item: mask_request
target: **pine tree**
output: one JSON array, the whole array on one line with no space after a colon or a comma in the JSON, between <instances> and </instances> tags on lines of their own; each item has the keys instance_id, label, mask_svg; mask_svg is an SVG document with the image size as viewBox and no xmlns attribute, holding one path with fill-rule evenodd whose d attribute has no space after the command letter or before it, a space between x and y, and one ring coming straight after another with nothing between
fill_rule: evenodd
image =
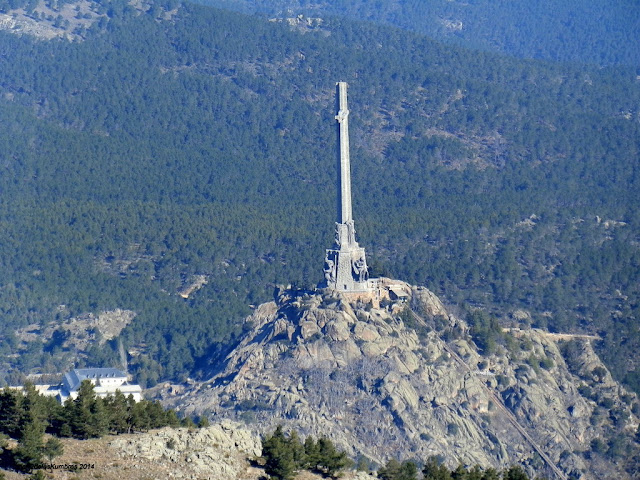
<instances>
[{"instance_id":1,"label":"pine tree","mask_svg":"<svg viewBox=\"0 0 640 480\"><path fill-rule=\"evenodd\" d=\"M401 463L397 460L392 458L384 465L386 466L379 468L377 474L379 479L384 480L397 480L400 473Z\"/></svg>"},{"instance_id":2,"label":"pine tree","mask_svg":"<svg viewBox=\"0 0 640 480\"><path fill-rule=\"evenodd\" d=\"M303 445L298 436L297 432L294 429L290 434L287 440L288 445L292 452L294 462L296 469L304 469L307 463L307 459L304 445Z\"/></svg>"},{"instance_id":3,"label":"pine tree","mask_svg":"<svg viewBox=\"0 0 640 480\"><path fill-rule=\"evenodd\" d=\"M199 427L197 428L205 428L209 426L210 424L208 417L205 415L201 415L198 420L197 426Z\"/></svg>"},{"instance_id":4,"label":"pine tree","mask_svg":"<svg viewBox=\"0 0 640 480\"><path fill-rule=\"evenodd\" d=\"M422 471L424 476L424 480L453 480L450 471L435 457L430 457L425 464Z\"/></svg>"},{"instance_id":5,"label":"pine tree","mask_svg":"<svg viewBox=\"0 0 640 480\"><path fill-rule=\"evenodd\" d=\"M0 432L13 438L17 438L20 424L20 420L23 412L21 403L22 395L17 392L6 387L0 393Z\"/></svg>"},{"instance_id":6,"label":"pine tree","mask_svg":"<svg viewBox=\"0 0 640 480\"><path fill-rule=\"evenodd\" d=\"M499 476L498 472L494 469L490 468L483 472L482 473L481 480L499 480Z\"/></svg>"},{"instance_id":7,"label":"pine tree","mask_svg":"<svg viewBox=\"0 0 640 480\"><path fill-rule=\"evenodd\" d=\"M168 426L173 427L177 427L180 425L180 421L176 413L173 409L170 409L165 412L165 424Z\"/></svg>"},{"instance_id":8,"label":"pine tree","mask_svg":"<svg viewBox=\"0 0 640 480\"><path fill-rule=\"evenodd\" d=\"M530 480L526 474L523 469L519 466L511 466L503 475L503 480Z\"/></svg>"},{"instance_id":9,"label":"pine tree","mask_svg":"<svg viewBox=\"0 0 640 480\"><path fill-rule=\"evenodd\" d=\"M416 464L412 461L405 461L401 463L395 459L390 459L385 466L380 468L378 471L378 478L385 480L417 480L418 468Z\"/></svg>"},{"instance_id":10,"label":"pine tree","mask_svg":"<svg viewBox=\"0 0 640 480\"><path fill-rule=\"evenodd\" d=\"M73 401L65 402L66 416L73 436L77 438L84 439L90 438L91 425L91 406L95 398L93 387L90 381L86 380L81 383L78 391L78 395Z\"/></svg>"},{"instance_id":11,"label":"pine tree","mask_svg":"<svg viewBox=\"0 0 640 480\"><path fill-rule=\"evenodd\" d=\"M107 413L109 426L110 431L117 434L125 433L129 431L129 419L130 415L128 411L128 407L127 400L120 390L117 390L114 396L109 396L106 400L105 405Z\"/></svg>"},{"instance_id":12,"label":"pine tree","mask_svg":"<svg viewBox=\"0 0 640 480\"><path fill-rule=\"evenodd\" d=\"M398 480L417 480L418 469L416 464L411 461L404 461L401 466L399 478Z\"/></svg>"},{"instance_id":13,"label":"pine tree","mask_svg":"<svg viewBox=\"0 0 640 480\"><path fill-rule=\"evenodd\" d=\"M18 469L25 471L34 469L37 465L42 463L42 459L44 447L43 439L45 428L44 423L37 421L32 422L25 424L20 432L20 439L17 447L13 453L14 461Z\"/></svg>"},{"instance_id":14,"label":"pine tree","mask_svg":"<svg viewBox=\"0 0 640 480\"><path fill-rule=\"evenodd\" d=\"M317 444L313 437L309 436L305 440L304 444L305 456L306 460L303 468L311 470L316 470L318 467L320 461L319 456L319 449Z\"/></svg>"},{"instance_id":15,"label":"pine tree","mask_svg":"<svg viewBox=\"0 0 640 480\"><path fill-rule=\"evenodd\" d=\"M21 432L26 424L36 423L41 424L46 428L49 424L49 408L48 403L43 396L39 394L32 383L27 382L24 387L23 392L22 399L20 403L20 411L19 428Z\"/></svg>"},{"instance_id":16,"label":"pine tree","mask_svg":"<svg viewBox=\"0 0 640 480\"><path fill-rule=\"evenodd\" d=\"M327 475L334 477L338 474L337 473L352 463L344 451L338 451L330 440L326 438L320 438L318 441L318 446L319 464L323 469Z\"/></svg>"},{"instance_id":17,"label":"pine tree","mask_svg":"<svg viewBox=\"0 0 640 480\"><path fill-rule=\"evenodd\" d=\"M497 475L496 471L492 469L487 470L489 476L484 476L486 472L483 472L483 469L477 465L472 469L468 471L465 468L465 475L464 480L498 480L497 476L494 478L490 476L492 471Z\"/></svg>"},{"instance_id":18,"label":"pine tree","mask_svg":"<svg viewBox=\"0 0 640 480\"><path fill-rule=\"evenodd\" d=\"M90 411L91 415L90 420L90 426L89 433L91 438L100 438L108 432L109 424L109 417L106 409L104 400L101 398L95 398L90 407Z\"/></svg>"},{"instance_id":19,"label":"pine tree","mask_svg":"<svg viewBox=\"0 0 640 480\"><path fill-rule=\"evenodd\" d=\"M294 459L294 452L290 447L290 443L284 434L282 426L278 426L272 435L262 439L263 451L262 455L265 461L265 472L273 478L280 480L289 480L293 479L297 468Z\"/></svg>"},{"instance_id":20,"label":"pine tree","mask_svg":"<svg viewBox=\"0 0 640 480\"><path fill-rule=\"evenodd\" d=\"M96 397L93 384L88 380L84 380L79 387L76 399L71 402L65 402L65 416L68 422L73 436L77 438L84 439L100 437L107 432L109 421L103 400Z\"/></svg>"},{"instance_id":21,"label":"pine tree","mask_svg":"<svg viewBox=\"0 0 640 480\"><path fill-rule=\"evenodd\" d=\"M192 418L187 416L182 419L180 423L181 426L184 427L191 429L195 429L197 427L196 426Z\"/></svg>"},{"instance_id":22,"label":"pine tree","mask_svg":"<svg viewBox=\"0 0 640 480\"><path fill-rule=\"evenodd\" d=\"M43 455L47 457L50 463L54 458L63 454L63 446L61 441L54 437L50 437L45 443L43 447Z\"/></svg>"},{"instance_id":23,"label":"pine tree","mask_svg":"<svg viewBox=\"0 0 640 480\"><path fill-rule=\"evenodd\" d=\"M147 401L143 400L134 404L132 409L133 421L133 427L135 430L148 431L152 426L152 419L151 419L149 410L147 407L146 402ZM192 420L190 424L193 424Z\"/></svg>"},{"instance_id":24,"label":"pine tree","mask_svg":"<svg viewBox=\"0 0 640 480\"><path fill-rule=\"evenodd\" d=\"M136 416L134 412L134 408L136 404L135 400L132 394L128 394L126 401L126 409L127 429L127 433L131 433L134 431L135 427Z\"/></svg>"},{"instance_id":25,"label":"pine tree","mask_svg":"<svg viewBox=\"0 0 640 480\"><path fill-rule=\"evenodd\" d=\"M58 436L67 437L73 437L73 431L72 427L74 411L74 404L73 399L67 398L64 404L60 415L58 419L54 421L54 431Z\"/></svg>"},{"instance_id":26,"label":"pine tree","mask_svg":"<svg viewBox=\"0 0 640 480\"><path fill-rule=\"evenodd\" d=\"M166 415L165 411L162 406L159 402L155 401L142 400L140 403L145 411L149 422L148 428L160 428L166 425Z\"/></svg>"}]
</instances>

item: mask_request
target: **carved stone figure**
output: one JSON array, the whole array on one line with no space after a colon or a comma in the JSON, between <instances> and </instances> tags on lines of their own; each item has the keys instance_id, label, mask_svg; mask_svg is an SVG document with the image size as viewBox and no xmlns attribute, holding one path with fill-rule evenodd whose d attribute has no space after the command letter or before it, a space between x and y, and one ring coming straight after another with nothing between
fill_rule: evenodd
<instances>
[{"instance_id":1,"label":"carved stone figure","mask_svg":"<svg viewBox=\"0 0 640 480\"><path fill-rule=\"evenodd\" d=\"M325 266L324 271L325 279L328 284L332 282L334 282L334 284L336 279L335 272L335 265L334 261L330 258L327 257L325 260Z\"/></svg>"},{"instance_id":2,"label":"carved stone figure","mask_svg":"<svg viewBox=\"0 0 640 480\"><path fill-rule=\"evenodd\" d=\"M364 257L361 257L355 260L354 260L352 265L353 271L356 277L358 282L366 282L368 279L368 272L366 264L366 261Z\"/></svg>"}]
</instances>

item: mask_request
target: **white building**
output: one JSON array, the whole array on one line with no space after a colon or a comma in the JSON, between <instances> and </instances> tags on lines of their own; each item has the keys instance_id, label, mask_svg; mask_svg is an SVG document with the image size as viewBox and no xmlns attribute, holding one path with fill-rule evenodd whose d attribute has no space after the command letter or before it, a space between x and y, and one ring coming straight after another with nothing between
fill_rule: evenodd
<instances>
[{"instance_id":1,"label":"white building","mask_svg":"<svg viewBox=\"0 0 640 480\"><path fill-rule=\"evenodd\" d=\"M73 399L77 398L79 388L83 380L89 380L94 386L94 391L97 397L104 398L119 391L126 397L131 394L136 402L142 400L142 390L140 386L136 384L130 384L128 376L120 370L113 368L87 368L83 369L75 369L65 374L57 395L62 403L69 397Z\"/></svg>"}]
</instances>

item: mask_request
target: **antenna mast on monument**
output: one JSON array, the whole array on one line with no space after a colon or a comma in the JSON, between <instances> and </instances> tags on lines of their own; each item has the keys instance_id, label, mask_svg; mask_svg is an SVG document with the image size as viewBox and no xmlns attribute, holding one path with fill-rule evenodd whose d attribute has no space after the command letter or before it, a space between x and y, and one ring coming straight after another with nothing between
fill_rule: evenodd
<instances>
[{"instance_id":1,"label":"antenna mast on monument","mask_svg":"<svg viewBox=\"0 0 640 480\"><path fill-rule=\"evenodd\" d=\"M337 121L338 147L338 194L336 231L334 248L326 250L324 270L326 286L331 289L343 292L366 292L371 290L364 248L360 247L355 239L355 230L352 215L351 181L350 168L348 118L349 114L347 99L347 82L337 82L336 87L337 113L335 117Z\"/></svg>"}]
</instances>

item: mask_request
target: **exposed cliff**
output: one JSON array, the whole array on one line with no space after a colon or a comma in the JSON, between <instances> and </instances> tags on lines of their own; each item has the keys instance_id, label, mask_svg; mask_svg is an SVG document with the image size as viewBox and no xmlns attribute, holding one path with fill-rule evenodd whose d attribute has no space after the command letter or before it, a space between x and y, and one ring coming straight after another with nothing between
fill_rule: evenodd
<instances>
[{"instance_id":1,"label":"exposed cliff","mask_svg":"<svg viewBox=\"0 0 640 480\"><path fill-rule=\"evenodd\" d=\"M275 301L263 304L246 320L248 333L209 381L180 388L166 385L157 392L164 402L186 412L242 420L254 431L266 432L281 422L305 435L327 436L354 455L362 454L380 463L391 457L424 459L432 455L443 455L452 467L458 463L500 467L517 462L551 478L602 478L617 470L616 478L628 478L603 455L584 454L597 438L606 443L612 431L631 438L639 423L629 406L635 398L612 380L586 339L572 346L571 362L568 366L555 338L536 329L509 333L507 346L498 347L497 353L483 357L469 335L466 323L448 312L434 293L397 282L411 297L405 302L383 302L384 307L349 301L332 293L277 290ZM609 418L603 418L603 405L608 406Z\"/></svg>"}]
</instances>

